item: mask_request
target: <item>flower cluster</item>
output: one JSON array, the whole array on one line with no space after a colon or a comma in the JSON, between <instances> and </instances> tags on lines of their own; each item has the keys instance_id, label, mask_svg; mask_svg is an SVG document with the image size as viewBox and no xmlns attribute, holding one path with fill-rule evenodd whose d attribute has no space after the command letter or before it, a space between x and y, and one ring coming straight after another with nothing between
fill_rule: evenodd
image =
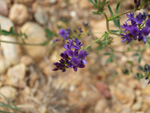
<instances>
[{"instance_id":1,"label":"flower cluster","mask_svg":"<svg viewBox=\"0 0 150 113\"><path fill-rule=\"evenodd\" d=\"M121 34L123 40L122 41L122 42L127 41L127 43L130 43L133 39L135 40L139 39L137 40L140 41L142 40L145 44L147 40L147 36L149 35L150 31L150 21L149 17L148 19L146 19L147 17L146 13L141 14L140 12L136 17L135 19L134 14L134 12L133 12L129 14L127 14L128 19L125 23L125 24L122 25L121 28L125 29L124 32L124 34ZM129 20L131 23L129 26L127 23Z\"/></svg>"},{"instance_id":2,"label":"flower cluster","mask_svg":"<svg viewBox=\"0 0 150 113\"><path fill-rule=\"evenodd\" d=\"M68 36L69 38L69 32L63 29L60 29L59 34L62 38L63 36L63 38L68 40L66 45L65 43L64 46L65 50L64 52L60 54L61 58L62 59L58 61L60 62L55 62L54 65L56 65L56 68L53 69L53 71L62 70L62 72L65 72L66 70L66 68L73 68L75 72L76 70L77 72L77 68L84 68L86 63L87 63L85 59L85 58L89 53L88 54L85 50L81 50L81 46L83 45L77 38L73 39L69 39Z\"/></svg>"}]
</instances>

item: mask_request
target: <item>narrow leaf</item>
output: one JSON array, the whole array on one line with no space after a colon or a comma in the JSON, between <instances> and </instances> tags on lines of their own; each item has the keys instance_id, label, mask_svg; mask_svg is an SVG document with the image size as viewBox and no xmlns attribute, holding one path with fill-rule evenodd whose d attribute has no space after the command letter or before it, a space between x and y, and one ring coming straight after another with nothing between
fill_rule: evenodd
<instances>
[{"instance_id":1,"label":"narrow leaf","mask_svg":"<svg viewBox=\"0 0 150 113\"><path fill-rule=\"evenodd\" d=\"M108 8L110 12L112 18L113 14L114 15L112 10L109 4L108 7Z\"/></svg>"},{"instance_id":2,"label":"narrow leaf","mask_svg":"<svg viewBox=\"0 0 150 113\"><path fill-rule=\"evenodd\" d=\"M137 73L137 77L139 81L141 79L145 77L140 73Z\"/></svg>"},{"instance_id":3,"label":"narrow leaf","mask_svg":"<svg viewBox=\"0 0 150 113\"><path fill-rule=\"evenodd\" d=\"M91 2L94 6L94 4L93 0L89 0L89 2Z\"/></svg>"},{"instance_id":4,"label":"narrow leaf","mask_svg":"<svg viewBox=\"0 0 150 113\"><path fill-rule=\"evenodd\" d=\"M116 7L116 9L115 13L117 14L120 6L120 2L119 2Z\"/></svg>"}]
</instances>

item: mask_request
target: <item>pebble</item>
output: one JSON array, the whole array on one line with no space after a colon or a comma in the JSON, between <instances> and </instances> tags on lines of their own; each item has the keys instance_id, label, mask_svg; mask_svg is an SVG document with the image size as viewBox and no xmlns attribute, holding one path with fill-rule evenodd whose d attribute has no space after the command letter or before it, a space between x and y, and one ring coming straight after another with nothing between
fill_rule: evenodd
<instances>
[{"instance_id":1,"label":"pebble","mask_svg":"<svg viewBox=\"0 0 150 113\"><path fill-rule=\"evenodd\" d=\"M22 87L24 84L24 79L26 70L26 66L23 64L19 64L17 65L16 65L8 69L7 75L8 79L7 78L6 83L12 86L18 87Z\"/></svg>"},{"instance_id":2,"label":"pebble","mask_svg":"<svg viewBox=\"0 0 150 113\"><path fill-rule=\"evenodd\" d=\"M27 55L25 55L21 57L20 62L26 65L27 66L31 65L33 63L33 59L29 56Z\"/></svg>"},{"instance_id":3,"label":"pebble","mask_svg":"<svg viewBox=\"0 0 150 113\"><path fill-rule=\"evenodd\" d=\"M36 11L34 15L35 20L40 24L42 25L46 25L48 22L48 20L49 18L47 13L42 7L38 7L37 6Z\"/></svg>"},{"instance_id":4,"label":"pebble","mask_svg":"<svg viewBox=\"0 0 150 113\"><path fill-rule=\"evenodd\" d=\"M12 21L8 18L0 15L0 21L1 29L9 31L11 27L14 27L14 25Z\"/></svg>"},{"instance_id":5,"label":"pebble","mask_svg":"<svg viewBox=\"0 0 150 113\"><path fill-rule=\"evenodd\" d=\"M15 24L23 24L26 20L27 22L28 16L29 18L28 10L26 6L22 4L15 4L11 7L9 17Z\"/></svg>"},{"instance_id":6,"label":"pebble","mask_svg":"<svg viewBox=\"0 0 150 113\"><path fill-rule=\"evenodd\" d=\"M18 63L19 63L20 56L19 58L20 54L19 56L20 51L19 46L14 44L6 43L1 43L1 46L4 57L6 61L5 65L6 64L8 65L6 66L14 65ZM16 42L17 41L14 37L8 36L0 36L0 37L2 40Z\"/></svg>"},{"instance_id":7,"label":"pebble","mask_svg":"<svg viewBox=\"0 0 150 113\"><path fill-rule=\"evenodd\" d=\"M0 57L0 74L3 74L6 70L8 67L8 65L5 59Z\"/></svg>"},{"instance_id":8,"label":"pebble","mask_svg":"<svg viewBox=\"0 0 150 113\"><path fill-rule=\"evenodd\" d=\"M5 86L1 88L0 89L0 93L1 93L6 97L11 100L14 100L16 98L17 94L17 90L14 88L10 86ZM2 96L0 96L1 99L2 97L5 101L5 98Z\"/></svg>"},{"instance_id":9,"label":"pebble","mask_svg":"<svg viewBox=\"0 0 150 113\"><path fill-rule=\"evenodd\" d=\"M135 103L132 107L132 110L135 111L137 111L141 109L142 105L142 103L140 102Z\"/></svg>"},{"instance_id":10,"label":"pebble","mask_svg":"<svg viewBox=\"0 0 150 113\"><path fill-rule=\"evenodd\" d=\"M7 5L6 0L0 0L0 14L4 16L7 16L8 14L8 9Z\"/></svg>"},{"instance_id":11,"label":"pebble","mask_svg":"<svg viewBox=\"0 0 150 113\"><path fill-rule=\"evenodd\" d=\"M107 113L105 112L109 110L107 108L109 107L107 101L104 99L100 99L97 103L95 107L95 111L94 109L95 112L93 113ZM108 113L110 113L109 111Z\"/></svg>"},{"instance_id":12,"label":"pebble","mask_svg":"<svg viewBox=\"0 0 150 113\"><path fill-rule=\"evenodd\" d=\"M42 43L46 41L45 32L43 28L39 25L36 23L30 22L25 23L22 27L21 30L21 31L27 35L28 37L25 42L28 43L32 43L37 44ZM47 47L45 46L23 46L23 47L28 55L32 57L36 60L38 60L42 58L47 52Z\"/></svg>"}]
</instances>

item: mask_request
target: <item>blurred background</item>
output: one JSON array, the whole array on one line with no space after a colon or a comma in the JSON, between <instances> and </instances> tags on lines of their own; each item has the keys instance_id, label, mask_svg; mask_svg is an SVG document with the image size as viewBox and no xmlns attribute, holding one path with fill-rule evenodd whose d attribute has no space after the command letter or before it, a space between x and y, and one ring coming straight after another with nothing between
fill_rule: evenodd
<instances>
[{"instance_id":1,"label":"blurred background","mask_svg":"<svg viewBox=\"0 0 150 113\"><path fill-rule=\"evenodd\" d=\"M0 93L4 94L8 98L14 102L17 106L19 108L27 113L150 113L150 87L144 79L139 81L136 76L136 72L138 71L138 57L133 55L137 52L130 51L127 53L123 52L130 46L121 42L121 38L114 36L112 43L112 45L101 50L97 51L94 49L95 45L87 51L91 54L86 58L87 62L86 67L75 72L71 69L69 69L64 73L60 71L54 72L51 70L54 68L53 63L60 59L60 53L64 51L62 38L58 36L53 38L47 46L24 46L5 43L1 43L0 50ZM91 29L94 34L89 36L83 35L81 40L84 44L84 46L88 45L93 39L102 35L106 30L106 23L103 15L93 15L91 12L95 10L92 5L88 0L0 0L0 21L1 29L8 30L12 27L14 27L15 31L25 33L28 37L24 42L31 43L41 43L47 40L45 28L47 28L57 34L60 28L69 28L73 29L83 28L83 23L88 23ZM119 1L121 2L121 6L119 12L123 12L134 9L134 0L111 0L109 4L110 4L113 10ZM144 65L149 62L150 49L147 49L141 54L142 58L140 65ZM20 41L20 39L12 36L0 36L0 40L13 41ZM112 61L108 63L109 56L103 55L106 53L111 52L112 47L116 52ZM132 49L137 49L146 45L136 42L132 47ZM121 19L121 25L127 19L125 15ZM0 95L0 102L8 102ZM115 29L116 27L110 21L110 28ZM53 45L53 39L58 39L60 40ZM111 15L106 7L106 13L109 17ZM11 110L0 107L0 110L12 111Z\"/></svg>"}]
</instances>

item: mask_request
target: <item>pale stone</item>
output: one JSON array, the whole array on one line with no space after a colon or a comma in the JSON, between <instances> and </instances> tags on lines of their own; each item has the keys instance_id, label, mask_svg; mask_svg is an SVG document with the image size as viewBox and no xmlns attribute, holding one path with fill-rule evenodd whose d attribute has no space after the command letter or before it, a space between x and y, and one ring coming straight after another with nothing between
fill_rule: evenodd
<instances>
[{"instance_id":1,"label":"pale stone","mask_svg":"<svg viewBox=\"0 0 150 113\"><path fill-rule=\"evenodd\" d=\"M14 25L12 21L6 17L0 15L0 23L1 29L9 31L11 27L15 26Z\"/></svg>"},{"instance_id":2,"label":"pale stone","mask_svg":"<svg viewBox=\"0 0 150 113\"><path fill-rule=\"evenodd\" d=\"M110 113L107 108L109 107L107 101L104 99L100 99L97 103L95 107L95 112L93 113L106 113L106 112ZM110 110L110 109L109 108L109 110Z\"/></svg>"},{"instance_id":3,"label":"pale stone","mask_svg":"<svg viewBox=\"0 0 150 113\"><path fill-rule=\"evenodd\" d=\"M22 24L27 20L29 16L27 7L25 5L19 4L14 4L11 8L10 12L9 17L14 23L18 24Z\"/></svg>"},{"instance_id":4,"label":"pale stone","mask_svg":"<svg viewBox=\"0 0 150 113\"><path fill-rule=\"evenodd\" d=\"M8 15L8 9L7 5L6 0L0 0L0 14L6 16Z\"/></svg>"},{"instance_id":5,"label":"pale stone","mask_svg":"<svg viewBox=\"0 0 150 113\"><path fill-rule=\"evenodd\" d=\"M20 60L20 62L26 65L27 66L31 65L33 63L33 59L29 56L25 55L26 56L22 56Z\"/></svg>"},{"instance_id":6,"label":"pale stone","mask_svg":"<svg viewBox=\"0 0 150 113\"><path fill-rule=\"evenodd\" d=\"M132 110L135 111L137 111L141 109L142 105L142 103L140 102L135 103L132 107Z\"/></svg>"},{"instance_id":7,"label":"pale stone","mask_svg":"<svg viewBox=\"0 0 150 113\"><path fill-rule=\"evenodd\" d=\"M1 88L0 89L0 93L1 93L6 97L11 100L14 100L16 98L17 94L17 92L15 88L9 86L5 86ZM3 98L3 96L0 96L0 98ZM5 99L4 98L4 100L5 100Z\"/></svg>"},{"instance_id":8,"label":"pale stone","mask_svg":"<svg viewBox=\"0 0 150 113\"><path fill-rule=\"evenodd\" d=\"M14 44L6 43L1 43L1 47L4 55L4 57L7 62L7 64L8 66L13 65L18 63L20 58L19 55L20 51L19 50L19 46ZM14 38L10 36L0 36L1 39L7 41L15 42L18 41Z\"/></svg>"},{"instance_id":9,"label":"pale stone","mask_svg":"<svg viewBox=\"0 0 150 113\"><path fill-rule=\"evenodd\" d=\"M37 7L36 11L34 15L35 20L40 24L42 25L46 25L48 22L48 18L49 20L47 12L41 7Z\"/></svg>"},{"instance_id":10,"label":"pale stone","mask_svg":"<svg viewBox=\"0 0 150 113\"><path fill-rule=\"evenodd\" d=\"M26 70L26 66L23 64L19 64L15 66L14 65L11 69L10 67L7 73L8 80L7 78L6 82L8 84L14 86L19 87L24 85L24 79Z\"/></svg>"},{"instance_id":11,"label":"pale stone","mask_svg":"<svg viewBox=\"0 0 150 113\"><path fill-rule=\"evenodd\" d=\"M5 59L1 58L0 59L0 74L4 73L8 67L7 61Z\"/></svg>"},{"instance_id":12,"label":"pale stone","mask_svg":"<svg viewBox=\"0 0 150 113\"><path fill-rule=\"evenodd\" d=\"M123 104L127 107L129 107L133 105L135 97L135 95L133 91L133 90L128 87L126 87L122 84L117 84L119 85L115 87L113 86L110 87L112 95L115 97L116 97L116 98L119 102Z\"/></svg>"},{"instance_id":13,"label":"pale stone","mask_svg":"<svg viewBox=\"0 0 150 113\"><path fill-rule=\"evenodd\" d=\"M46 42L45 32L43 28L37 24L32 22L29 22L25 23L21 29L21 31L27 35L28 37L28 39L24 41L27 43L32 43L36 44L43 43L45 40ZM23 46L23 47L25 50L29 55L37 60L41 58L45 55L47 51L47 47L45 46Z\"/></svg>"}]
</instances>

